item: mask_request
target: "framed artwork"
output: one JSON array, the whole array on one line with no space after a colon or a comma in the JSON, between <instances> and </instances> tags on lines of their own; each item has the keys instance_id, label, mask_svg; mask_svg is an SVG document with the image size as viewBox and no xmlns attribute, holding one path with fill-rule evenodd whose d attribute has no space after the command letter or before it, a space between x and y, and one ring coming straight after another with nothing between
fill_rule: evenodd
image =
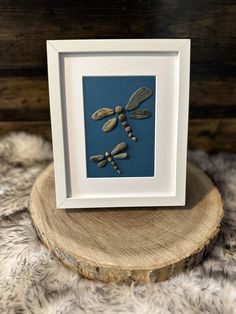
<instances>
[{"instance_id":1,"label":"framed artwork","mask_svg":"<svg viewBox=\"0 0 236 314\"><path fill-rule=\"evenodd\" d=\"M150 206L185 206L187 141L189 97L190 39L128 39L126 40L57 40L47 41L48 70L52 135L53 142L56 200L58 208L141 207Z\"/></svg>"}]
</instances>

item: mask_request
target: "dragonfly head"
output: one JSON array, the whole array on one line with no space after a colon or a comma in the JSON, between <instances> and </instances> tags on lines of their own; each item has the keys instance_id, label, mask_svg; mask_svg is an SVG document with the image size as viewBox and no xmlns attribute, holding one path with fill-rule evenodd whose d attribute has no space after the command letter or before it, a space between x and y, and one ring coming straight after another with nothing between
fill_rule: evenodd
<instances>
[{"instance_id":1,"label":"dragonfly head","mask_svg":"<svg viewBox=\"0 0 236 314\"><path fill-rule=\"evenodd\" d=\"M123 111L123 107L119 105L118 104L115 108L115 112L119 114L120 113Z\"/></svg>"}]
</instances>

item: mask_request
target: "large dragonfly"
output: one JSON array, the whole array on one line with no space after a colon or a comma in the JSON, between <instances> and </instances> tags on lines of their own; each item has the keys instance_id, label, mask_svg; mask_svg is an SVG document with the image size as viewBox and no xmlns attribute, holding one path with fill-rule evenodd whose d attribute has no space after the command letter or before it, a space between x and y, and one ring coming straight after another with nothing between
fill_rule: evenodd
<instances>
[{"instance_id":1,"label":"large dragonfly","mask_svg":"<svg viewBox=\"0 0 236 314\"><path fill-rule=\"evenodd\" d=\"M128 157L128 156L127 152L121 152L123 151L127 148L127 144L125 142L121 142L114 147L110 153L108 152L103 153L105 154L95 155L91 156L90 159L92 161L97 162L97 166L101 168L105 166L109 163L110 163L114 171L117 171L119 175L120 174L122 173L115 160L113 159L124 159Z\"/></svg>"},{"instance_id":2,"label":"large dragonfly","mask_svg":"<svg viewBox=\"0 0 236 314\"><path fill-rule=\"evenodd\" d=\"M114 109L110 108L102 108L93 113L91 117L94 120L99 120L111 115L116 114L117 116L106 121L102 128L103 132L109 132L113 130L117 126L117 122L120 121L123 128L127 134L130 139L134 142L136 142L137 138L134 134L129 124L126 119L127 119L126 112L129 111L133 111L127 118L133 119L137 119L139 120L148 118L151 116L151 112L146 109L142 109L138 108L142 102L149 98L152 94L152 90L146 87L141 87L135 91L131 96L126 106L122 107L121 105L117 105Z\"/></svg>"}]
</instances>

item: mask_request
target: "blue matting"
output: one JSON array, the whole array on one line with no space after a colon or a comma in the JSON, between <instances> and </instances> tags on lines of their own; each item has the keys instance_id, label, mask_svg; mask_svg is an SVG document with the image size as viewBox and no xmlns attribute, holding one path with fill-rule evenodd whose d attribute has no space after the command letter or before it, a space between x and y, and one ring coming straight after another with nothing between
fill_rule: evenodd
<instances>
[{"instance_id":1,"label":"blue matting","mask_svg":"<svg viewBox=\"0 0 236 314\"><path fill-rule=\"evenodd\" d=\"M86 146L87 177L143 177L154 176L154 152L155 130L155 122L156 76L101 76L85 76L83 79L83 88L84 110ZM150 118L142 120L129 119L128 116L131 112L127 112L127 120L138 139L137 143L133 143L128 137L122 126L120 120L114 130L108 133L103 133L102 128L103 124L109 119L116 116L111 116L95 121L91 119L91 115L100 108L107 107L113 108L117 105L122 105L124 108L130 97L141 86L150 88L153 92L152 96L140 104L139 108L148 109L152 114ZM127 151L129 155L129 159L117 160L119 167L122 171L121 176L113 170L110 164L103 168L98 168L95 162L90 161L89 157L92 155L102 154L108 151L110 152L115 145L121 142L125 142L129 145Z\"/></svg>"}]
</instances>

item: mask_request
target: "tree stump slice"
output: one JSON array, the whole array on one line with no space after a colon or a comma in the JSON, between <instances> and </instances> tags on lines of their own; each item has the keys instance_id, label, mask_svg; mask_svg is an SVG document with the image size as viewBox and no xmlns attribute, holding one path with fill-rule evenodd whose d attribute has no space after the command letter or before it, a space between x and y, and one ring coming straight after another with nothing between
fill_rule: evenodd
<instances>
[{"instance_id":1,"label":"tree stump slice","mask_svg":"<svg viewBox=\"0 0 236 314\"><path fill-rule=\"evenodd\" d=\"M68 267L79 272L83 276L89 279L100 280L104 282L126 282L135 281L141 283L163 281L180 272L193 267L199 263L213 246L218 234L223 215L223 208L220 194L209 178L199 169L194 165L189 163L187 171L187 197L186 206L180 207L115 208L93 209L57 209L55 203L54 172L52 164L41 174L34 184L30 198L30 210L35 227L42 242Z\"/></svg>"}]
</instances>

